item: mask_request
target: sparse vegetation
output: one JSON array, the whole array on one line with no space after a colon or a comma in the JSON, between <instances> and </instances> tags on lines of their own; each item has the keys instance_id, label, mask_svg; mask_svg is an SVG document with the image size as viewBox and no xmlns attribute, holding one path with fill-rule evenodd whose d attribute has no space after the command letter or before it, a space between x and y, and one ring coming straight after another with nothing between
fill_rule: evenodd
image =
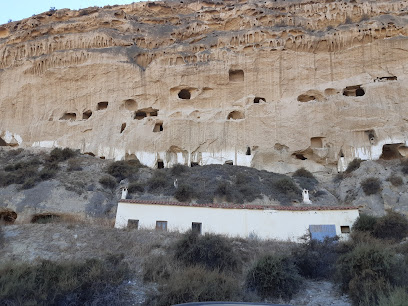
<instances>
[{"instance_id":1,"label":"sparse vegetation","mask_svg":"<svg viewBox=\"0 0 408 306\"><path fill-rule=\"evenodd\" d=\"M99 182L102 186L106 188L113 189L115 188L117 184L115 179L112 176L106 175L101 178L100 178Z\"/></svg>"},{"instance_id":2,"label":"sparse vegetation","mask_svg":"<svg viewBox=\"0 0 408 306\"><path fill-rule=\"evenodd\" d=\"M387 180L394 186L398 187L399 186L403 185L403 180L401 176L394 174L392 174Z\"/></svg>"},{"instance_id":3,"label":"sparse vegetation","mask_svg":"<svg viewBox=\"0 0 408 306\"><path fill-rule=\"evenodd\" d=\"M303 177L308 178L315 179L314 175L309 171L304 168L299 168L301 169L296 170L293 175L293 177Z\"/></svg>"},{"instance_id":4,"label":"sparse vegetation","mask_svg":"<svg viewBox=\"0 0 408 306\"><path fill-rule=\"evenodd\" d=\"M77 152L69 148L65 148L63 149L59 148L55 148L50 152L49 157L49 159L47 159L51 162L60 162L65 161L75 156L76 156Z\"/></svg>"},{"instance_id":5,"label":"sparse vegetation","mask_svg":"<svg viewBox=\"0 0 408 306\"><path fill-rule=\"evenodd\" d=\"M123 281L127 278L130 272L126 264L122 262L121 258L111 256L105 260L91 259L84 261L71 261L59 263L43 260L37 263L22 263L18 264L14 263L3 263L0 267L0 300L6 305L63 305L67 304L74 305L91 305L96 304L112 305L120 303L125 295L120 286Z\"/></svg>"},{"instance_id":6,"label":"sparse vegetation","mask_svg":"<svg viewBox=\"0 0 408 306\"><path fill-rule=\"evenodd\" d=\"M132 194L140 192L144 192L144 185L138 182L133 182L128 185L128 192Z\"/></svg>"},{"instance_id":7,"label":"sparse vegetation","mask_svg":"<svg viewBox=\"0 0 408 306\"><path fill-rule=\"evenodd\" d=\"M408 219L404 216L396 212L388 211L386 215L378 218L376 223L373 229L373 235L378 238L383 239L390 239L400 241L408 235Z\"/></svg>"},{"instance_id":8,"label":"sparse vegetation","mask_svg":"<svg viewBox=\"0 0 408 306\"><path fill-rule=\"evenodd\" d=\"M374 228L377 222L377 218L376 217L365 214L360 214L359 216L353 225L353 227L352 227L354 231L358 231L372 233L374 232Z\"/></svg>"},{"instance_id":9,"label":"sparse vegetation","mask_svg":"<svg viewBox=\"0 0 408 306\"><path fill-rule=\"evenodd\" d=\"M186 202L192 199L194 195L194 191L190 186L185 184L182 184L178 186L174 194L174 196L178 201L182 202Z\"/></svg>"},{"instance_id":10,"label":"sparse vegetation","mask_svg":"<svg viewBox=\"0 0 408 306\"><path fill-rule=\"evenodd\" d=\"M116 178L117 182L119 182L124 179L126 178L130 178L135 174L136 174L141 167L142 167L139 161L137 160L130 160L128 161L118 161L110 163L106 171L108 174Z\"/></svg>"},{"instance_id":11,"label":"sparse vegetation","mask_svg":"<svg viewBox=\"0 0 408 306\"><path fill-rule=\"evenodd\" d=\"M362 160L358 158L356 158L352 160L348 165L346 170L345 171L346 173L350 173L356 170L360 167Z\"/></svg>"},{"instance_id":12,"label":"sparse vegetation","mask_svg":"<svg viewBox=\"0 0 408 306\"><path fill-rule=\"evenodd\" d=\"M192 231L190 231L183 235L183 236L176 244L175 258L184 264L189 266L200 265L208 269L224 271L238 271L240 264L237 254L234 252L229 240L221 235L210 234L200 235Z\"/></svg>"},{"instance_id":13,"label":"sparse vegetation","mask_svg":"<svg viewBox=\"0 0 408 306\"><path fill-rule=\"evenodd\" d=\"M372 177L368 177L370 178L367 178L361 182L361 186L363 190L366 195L370 195L377 194L381 189L381 182L378 178Z\"/></svg>"},{"instance_id":14,"label":"sparse vegetation","mask_svg":"<svg viewBox=\"0 0 408 306\"><path fill-rule=\"evenodd\" d=\"M271 297L280 298L291 298L299 289L302 281L297 269L291 258L287 256L267 255L258 261L248 273L246 281L246 285L248 289L254 291L263 298Z\"/></svg>"}]
</instances>

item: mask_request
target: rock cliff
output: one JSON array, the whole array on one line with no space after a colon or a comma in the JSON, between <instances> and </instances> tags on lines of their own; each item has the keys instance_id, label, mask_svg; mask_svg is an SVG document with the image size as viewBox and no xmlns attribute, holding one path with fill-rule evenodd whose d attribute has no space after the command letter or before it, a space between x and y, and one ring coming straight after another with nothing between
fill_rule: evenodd
<instances>
[{"instance_id":1,"label":"rock cliff","mask_svg":"<svg viewBox=\"0 0 408 306\"><path fill-rule=\"evenodd\" d=\"M356 157L364 159L390 159L408 155L408 38L408 1L401 0L363 1L308 0L242 1L182 1L144 2L100 8L94 7L76 11L65 9L52 11L0 26L0 146L72 147L98 157L118 160L137 158L149 167L168 167L176 163L190 165L218 163L229 163L286 173L303 166L312 171L335 171Z\"/></svg>"}]
</instances>

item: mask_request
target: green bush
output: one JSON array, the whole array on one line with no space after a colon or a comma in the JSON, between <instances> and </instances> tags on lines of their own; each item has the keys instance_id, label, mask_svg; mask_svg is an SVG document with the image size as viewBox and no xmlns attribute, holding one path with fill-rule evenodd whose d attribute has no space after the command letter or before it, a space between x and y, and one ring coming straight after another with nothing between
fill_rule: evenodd
<instances>
[{"instance_id":1,"label":"green bush","mask_svg":"<svg viewBox=\"0 0 408 306\"><path fill-rule=\"evenodd\" d=\"M302 167L303 168L298 169L294 172L293 177L302 177L315 179L314 175L309 171Z\"/></svg>"},{"instance_id":2,"label":"green bush","mask_svg":"<svg viewBox=\"0 0 408 306\"><path fill-rule=\"evenodd\" d=\"M143 192L144 192L144 185L140 183L136 182L133 182L128 185L128 192L132 194L132 193Z\"/></svg>"},{"instance_id":3,"label":"green bush","mask_svg":"<svg viewBox=\"0 0 408 306\"><path fill-rule=\"evenodd\" d=\"M59 162L67 160L75 156L77 153L73 150L69 148L63 148L65 149L58 148L54 148L50 153L48 160L50 161Z\"/></svg>"},{"instance_id":4,"label":"green bush","mask_svg":"<svg viewBox=\"0 0 408 306\"><path fill-rule=\"evenodd\" d=\"M360 167L362 160L358 158L356 158L352 160L348 165L346 170L345 171L346 173L350 173L356 170Z\"/></svg>"},{"instance_id":5,"label":"green bush","mask_svg":"<svg viewBox=\"0 0 408 306\"><path fill-rule=\"evenodd\" d=\"M117 161L110 163L108 167L107 168L106 172L117 179L118 182L126 178L130 178L133 174L137 173L141 166L138 160L131 160L129 161Z\"/></svg>"},{"instance_id":6,"label":"green bush","mask_svg":"<svg viewBox=\"0 0 408 306\"><path fill-rule=\"evenodd\" d=\"M193 188L188 185L184 184L180 184L177 188L174 194L174 196L178 201L182 202L186 202L191 200L194 196L194 192Z\"/></svg>"},{"instance_id":7,"label":"green bush","mask_svg":"<svg viewBox=\"0 0 408 306\"><path fill-rule=\"evenodd\" d=\"M294 261L299 270L300 274L305 277L315 279L330 279L335 271L335 264L339 255L339 245L337 242L337 238L327 238L322 242L315 239L310 239L305 243L299 245L293 250Z\"/></svg>"},{"instance_id":8,"label":"green bush","mask_svg":"<svg viewBox=\"0 0 408 306\"><path fill-rule=\"evenodd\" d=\"M149 179L147 183L149 187L149 190L156 190L162 188L164 188L167 184L167 178L164 172L156 171L153 176Z\"/></svg>"},{"instance_id":9,"label":"green bush","mask_svg":"<svg viewBox=\"0 0 408 306\"><path fill-rule=\"evenodd\" d=\"M354 305L376 305L380 295L388 293L390 286L394 286L403 285L406 280L407 267L402 262L401 258L397 256L391 251L380 244L360 244L349 252L341 256L337 263L337 278L343 291L348 293Z\"/></svg>"},{"instance_id":10,"label":"green bush","mask_svg":"<svg viewBox=\"0 0 408 306\"><path fill-rule=\"evenodd\" d=\"M97 304L106 305L117 305L122 302L123 303L122 297L124 293L120 286L127 278L129 274L128 266L114 256L104 260L94 259L90 259L82 262L76 261L67 261L59 263L44 260L37 263L3 263L0 267L0 299L4 305L93 305Z\"/></svg>"},{"instance_id":11,"label":"green bush","mask_svg":"<svg viewBox=\"0 0 408 306\"><path fill-rule=\"evenodd\" d=\"M68 171L82 171L83 169L81 165L81 160L77 158L75 159L69 159L68 162Z\"/></svg>"},{"instance_id":12,"label":"green bush","mask_svg":"<svg viewBox=\"0 0 408 306\"><path fill-rule=\"evenodd\" d=\"M377 222L377 217L372 216L365 214L360 214L356 221L355 222L352 227L354 231L358 231L365 232L373 233L374 232L374 228Z\"/></svg>"},{"instance_id":13,"label":"green bush","mask_svg":"<svg viewBox=\"0 0 408 306\"><path fill-rule=\"evenodd\" d=\"M360 183L363 190L366 195L368 195L377 194L381 189L381 182L378 178L370 177L368 178L367 178Z\"/></svg>"},{"instance_id":14,"label":"green bush","mask_svg":"<svg viewBox=\"0 0 408 306\"><path fill-rule=\"evenodd\" d=\"M267 255L259 260L249 271L246 278L246 286L249 290L254 291L263 298L273 297L274 298L282 298L287 299L292 297L300 288L302 281L297 269L291 258L287 257L272 255Z\"/></svg>"},{"instance_id":15,"label":"green bush","mask_svg":"<svg viewBox=\"0 0 408 306\"><path fill-rule=\"evenodd\" d=\"M153 282L160 282L167 281L171 275L175 272L175 268L171 261L167 255L153 255L155 256L150 256L146 258L146 259L143 263L143 277L144 281Z\"/></svg>"},{"instance_id":16,"label":"green bush","mask_svg":"<svg viewBox=\"0 0 408 306\"><path fill-rule=\"evenodd\" d=\"M200 235L192 231L189 231L183 235L181 239L176 244L175 249L175 258L182 263L189 266L200 265L209 269L224 271L237 271L240 267L240 263L238 255L234 251L231 242L223 236L214 234L210 234Z\"/></svg>"},{"instance_id":17,"label":"green bush","mask_svg":"<svg viewBox=\"0 0 408 306\"><path fill-rule=\"evenodd\" d=\"M179 176L183 173L187 172L189 169L189 167L181 164L175 164L171 169L170 171L172 176Z\"/></svg>"},{"instance_id":18,"label":"green bush","mask_svg":"<svg viewBox=\"0 0 408 306\"><path fill-rule=\"evenodd\" d=\"M175 271L169 278L166 284L162 285L159 289L160 293L152 300L147 304L154 305L162 305L164 306L190 302L221 301L231 301L240 299L240 288L237 279L224 273L216 271L209 271L201 267L196 266L194 267L188 267L179 271Z\"/></svg>"},{"instance_id":19,"label":"green bush","mask_svg":"<svg viewBox=\"0 0 408 306\"><path fill-rule=\"evenodd\" d=\"M301 192L300 190L290 177L284 177L282 178L277 180L274 184L275 187L281 192L289 196L294 196L299 197L297 196L301 194Z\"/></svg>"},{"instance_id":20,"label":"green bush","mask_svg":"<svg viewBox=\"0 0 408 306\"><path fill-rule=\"evenodd\" d=\"M382 239L390 239L400 241L408 235L408 219L404 216L396 212L388 211L386 215L379 218L374 226L373 231L373 236Z\"/></svg>"},{"instance_id":21,"label":"green bush","mask_svg":"<svg viewBox=\"0 0 408 306\"><path fill-rule=\"evenodd\" d=\"M390 293L387 295L381 295L379 298L378 306L407 306L408 302L408 296L407 289L405 288L398 287L393 289L392 289Z\"/></svg>"},{"instance_id":22,"label":"green bush","mask_svg":"<svg viewBox=\"0 0 408 306\"><path fill-rule=\"evenodd\" d=\"M106 175L101 178L100 178L99 182L102 186L106 188L113 189L115 188L117 184L116 180L113 177Z\"/></svg>"},{"instance_id":23,"label":"green bush","mask_svg":"<svg viewBox=\"0 0 408 306\"><path fill-rule=\"evenodd\" d=\"M401 176L394 174L393 174L387 179L392 185L397 187L402 185L403 184L403 180Z\"/></svg>"}]
</instances>

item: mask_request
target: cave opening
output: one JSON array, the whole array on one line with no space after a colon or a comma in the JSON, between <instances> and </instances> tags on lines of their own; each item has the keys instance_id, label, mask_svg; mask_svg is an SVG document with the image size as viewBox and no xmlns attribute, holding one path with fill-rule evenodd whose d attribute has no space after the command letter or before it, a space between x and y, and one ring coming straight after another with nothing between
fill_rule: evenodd
<instances>
[{"instance_id":1,"label":"cave opening","mask_svg":"<svg viewBox=\"0 0 408 306\"><path fill-rule=\"evenodd\" d=\"M190 166L193 167L199 166L199 163L197 162L192 162L191 161Z\"/></svg>"},{"instance_id":2,"label":"cave opening","mask_svg":"<svg viewBox=\"0 0 408 306\"><path fill-rule=\"evenodd\" d=\"M266 99L261 97L255 97L253 102L256 103L260 103L261 101L266 102Z\"/></svg>"},{"instance_id":3,"label":"cave opening","mask_svg":"<svg viewBox=\"0 0 408 306\"><path fill-rule=\"evenodd\" d=\"M108 102L104 101L106 102L99 102L97 105L97 110L103 110L107 109L108 105Z\"/></svg>"},{"instance_id":4,"label":"cave opening","mask_svg":"<svg viewBox=\"0 0 408 306\"><path fill-rule=\"evenodd\" d=\"M396 143L398 144L384 144L382 149L382 153L380 157L380 159L385 160L399 159L403 157L399 151L399 147L403 144L399 143Z\"/></svg>"},{"instance_id":5,"label":"cave opening","mask_svg":"<svg viewBox=\"0 0 408 306\"><path fill-rule=\"evenodd\" d=\"M126 123L122 123L120 131L120 133L124 133L122 132L124 131L126 127Z\"/></svg>"},{"instance_id":6,"label":"cave opening","mask_svg":"<svg viewBox=\"0 0 408 306\"><path fill-rule=\"evenodd\" d=\"M229 70L229 81L234 82L240 82L244 81L244 71L242 70Z\"/></svg>"},{"instance_id":7,"label":"cave opening","mask_svg":"<svg viewBox=\"0 0 408 306\"><path fill-rule=\"evenodd\" d=\"M86 110L88 111L83 112L82 119L86 120L90 118L92 115L92 111L90 110Z\"/></svg>"},{"instance_id":8,"label":"cave opening","mask_svg":"<svg viewBox=\"0 0 408 306\"><path fill-rule=\"evenodd\" d=\"M191 99L191 94L189 90L187 89L183 89L179 91L178 96L180 99L184 99L188 100Z\"/></svg>"},{"instance_id":9,"label":"cave opening","mask_svg":"<svg viewBox=\"0 0 408 306\"><path fill-rule=\"evenodd\" d=\"M251 155L251 149L248 145L246 152L246 155L249 155L247 156Z\"/></svg>"},{"instance_id":10,"label":"cave opening","mask_svg":"<svg viewBox=\"0 0 408 306\"><path fill-rule=\"evenodd\" d=\"M141 120L146 117L147 117L147 113L143 111L136 111L134 117L134 119Z\"/></svg>"},{"instance_id":11,"label":"cave opening","mask_svg":"<svg viewBox=\"0 0 408 306\"><path fill-rule=\"evenodd\" d=\"M227 160L226 162L225 160L225 165L233 165L233 161L231 160Z\"/></svg>"},{"instance_id":12,"label":"cave opening","mask_svg":"<svg viewBox=\"0 0 408 306\"><path fill-rule=\"evenodd\" d=\"M235 120L244 119L244 114L242 112L238 111L233 111L229 113L227 117L227 120Z\"/></svg>"},{"instance_id":13,"label":"cave opening","mask_svg":"<svg viewBox=\"0 0 408 306\"><path fill-rule=\"evenodd\" d=\"M14 223L17 218L17 213L11 210L6 210L4 211L0 211L0 224L2 224L9 225Z\"/></svg>"},{"instance_id":14,"label":"cave opening","mask_svg":"<svg viewBox=\"0 0 408 306\"><path fill-rule=\"evenodd\" d=\"M75 121L76 119L76 113L66 113L59 119L62 120Z\"/></svg>"},{"instance_id":15,"label":"cave opening","mask_svg":"<svg viewBox=\"0 0 408 306\"><path fill-rule=\"evenodd\" d=\"M354 86L347 86L343 91L343 95L346 96L355 96L357 97L366 95L364 89L360 86L362 85L356 85Z\"/></svg>"},{"instance_id":16,"label":"cave opening","mask_svg":"<svg viewBox=\"0 0 408 306\"><path fill-rule=\"evenodd\" d=\"M31 223L40 224L44 224L56 222L61 221L61 216L57 214L48 213L44 213L42 214L36 214L32 216Z\"/></svg>"},{"instance_id":17,"label":"cave opening","mask_svg":"<svg viewBox=\"0 0 408 306\"><path fill-rule=\"evenodd\" d=\"M159 159L157 162L157 169L163 169L164 168L164 164L163 160Z\"/></svg>"},{"instance_id":18,"label":"cave opening","mask_svg":"<svg viewBox=\"0 0 408 306\"><path fill-rule=\"evenodd\" d=\"M163 130L163 123L161 122L157 123L156 123L154 127L153 132L162 132Z\"/></svg>"}]
</instances>

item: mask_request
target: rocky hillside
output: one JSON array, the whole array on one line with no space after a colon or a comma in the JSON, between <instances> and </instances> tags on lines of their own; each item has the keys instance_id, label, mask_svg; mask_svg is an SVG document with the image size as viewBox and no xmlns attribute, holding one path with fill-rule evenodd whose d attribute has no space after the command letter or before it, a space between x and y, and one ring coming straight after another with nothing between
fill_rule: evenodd
<instances>
[{"instance_id":1,"label":"rocky hillside","mask_svg":"<svg viewBox=\"0 0 408 306\"><path fill-rule=\"evenodd\" d=\"M159 169L147 168L135 160L114 162L97 158L68 149L37 150L3 149L0 153L0 220L9 223L42 223L51 218L78 220L88 219L111 224L115 218L118 199L121 195L121 187L127 186L129 190L129 197L148 200L174 201L204 203L243 203L251 205L286 205L303 206L300 189L307 188L314 206L354 206L371 215L383 215L388 208L408 215L408 187L407 183L408 165L407 160L379 161L353 161L345 172L334 176L327 174L314 175L302 167L290 176L259 170L249 167L225 165L213 165L189 167L178 164L171 168Z\"/></svg>"},{"instance_id":2,"label":"rocky hillside","mask_svg":"<svg viewBox=\"0 0 408 306\"><path fill-rule=\"evenodd\" d=\"M121 160L137 159L149 167L170 167L177 163L190 166L227 163L289 174L302 166L313 172L328 173L344 167L356 157L363 159L388 159L399 158L407 154L407 49L407 0L361 1L309 1L304 0L248 1L185 0L144 2L100 8L96 7L75 11L64 9L52 11L0 26L0 145L18 147L69 147L103 158Z\"/></svg>"}]
</instances>

